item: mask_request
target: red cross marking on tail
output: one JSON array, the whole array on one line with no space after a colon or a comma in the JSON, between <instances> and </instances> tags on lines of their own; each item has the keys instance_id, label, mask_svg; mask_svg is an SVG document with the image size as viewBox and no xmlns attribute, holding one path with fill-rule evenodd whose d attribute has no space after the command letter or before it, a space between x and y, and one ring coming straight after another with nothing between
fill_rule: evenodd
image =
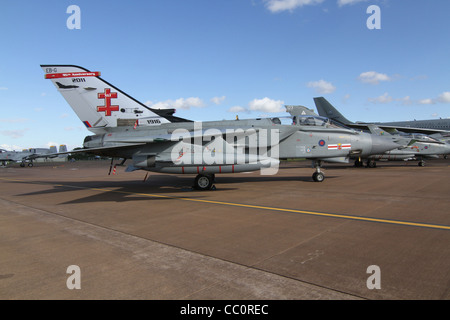
<instances>
[{"instance_id":1,"label":"red cross marking on tail","mask_svg":"<svg viewBox=\"0 0 450 320\"><path fill-rule=\"evenodd\" d=\"M117 105L111 105L111 99L113 98L117 98L117 92L115 92L111 93L109 88L105 88L105 92L103 93L98 93L98 99L104 99L105 101L105 105L103 106L97 106L97 112L105 112L105 116L111 116L113 110L114 111L119 111L119 106Z\"/></svg>"}]
</instances>

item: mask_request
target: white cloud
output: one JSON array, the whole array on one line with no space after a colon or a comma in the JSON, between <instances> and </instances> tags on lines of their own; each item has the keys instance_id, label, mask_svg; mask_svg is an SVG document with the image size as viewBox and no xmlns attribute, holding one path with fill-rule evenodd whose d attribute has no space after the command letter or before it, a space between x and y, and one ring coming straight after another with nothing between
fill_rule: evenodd
<instances>
[{"instance_id":1,"label":"white cloud","mask_svg":"<svg viewBox=\"0 0 450 320\"><path fill-rule=\"evenodd\" d=\"M439 102L446 103L450 103L450 92L443 92L443 93L439 95L437 99Z\"/></svg>"},{"instance_id":2,"label":"white cloud","mask_svg":"<svg viewBox=\"0 0 450 320\"><path fill-rule=\"evenodd\" d=\"M336 89L337 88L330 83L322 79L318 81L312 81L307 84L308 87L313 88L319 93L322 94L328 94L334 92Z\"/></svg>"},{"instance_id":3,"label":"white cloud","mask_svg":"<svg viewBox=\"0 0 450 320\"><path fill-rule=\"evenodd\" d=\"M428 98L417 100L412 100L409 95L402 98L395 98L391 97L387 92L381 96L374 98L368 98L368 102L369 101L373 103L389 103L393 101L401 102L402 105L410 105L414 104L425 105L430 105L438 103L450 103L450 92L444 92L440 94L437 98Z\"/></svg>"},{"instance_id":4,"label":"white cloud","mask_svg":"<svg viewBox=\"0 0 450 320\"><path fill-rule=\"evenodd\" d=\"M14 139L20 138L24 136L25 132L29 130L30 129L23 129L19 130L6 130L0 131L1 134L7 136L8 136Z\"/></svg>"},{"instance_id":5,"label":"white cloud","mask_svg":"<svg viewBox=\"0 0 450 320\"><path fill-rule=\"evenodd\" d=\"M246 109L240 106L234 106L230 108L229 107L228 112L236 113L243 112L249 112Z\"/></svg>"},{"instance_id":6,"label":"white cloud","mask_svg":"<svg viewBox=\"0 0 450 320\"><path fill-rule=\"evenodd\" d=\"M350 99L351 95L350 94L346 94L342 99L343 103L348 103L346 102Z\"/></svg>"},{"instance_id":7,"label":"white cloud","mask_svg":"<svg viewBox=\"0 0 450 320\"><path fill-rule=\"evenodd\" d=\"M287 10L291 11L299 7L301 7L307 5L312 5L321 3L325 0L265 0L266 3L266 7L273 13L281 12Z\"/></svg>"},{"instance_id":8,"label":"white cloud","mask_svg":"<svg viewBox=\"0 0 450 320\"><path fill-rule=\"evenodd\" d=\"M394 100L387 92L383 94L383 95L376 98L371 98L367 99L371 102L376 103L388 103Z\"/></svg>"},{"instance_id":9,"label":"white cloud","mask_svg":"<svg viewBox=\"0 0 450 320\"><path fill-rule=\"evenodd\" d=\"M2 149L4 149L8 151L21 151L26 148L24 148L20 146L15 145L1 144L0 147Z\"/></svg>"},{"instance_id":10,"label":"white cloud","mask_svg":"<svg viewBox=\"0 0 450 320\"><path fill-rule=\"evenodd\" d=\"M365 1L368 1L366 0L338 0L338 6L350 5Z\"/></svg>"},{"instance_id":11,"label":"white cloud","mask_svg":"<svg viewBox=\"0 0 450 320\"><path fill-rule=\"evenodd\" d=\"M411 96L406 96L403 98L398 99L396 100L401 101L401 104L404 105L411 105L413 102L410 97Z\"/></svg>"},{"instance_id":12,"label":"white cloud","mask_svg":"<svg viewBox=\"0 0 450 320\"><path fill-rule=\"evenodd\" d=\"M249 109L253 111L259 110L257 111L272 112L274 113L279 112L283 112L284 110L283 105L284 107L284 101L278 100L274 100L267 97L266 97L262 99L256 99L252 100L249 104Z\"/></svg>"},{"instance_id":13,"label":"white cloud","mask_svg":"<svg viewBox=\"0 0 450 320\"><path fill-rule=\"evenodd\" d=\"M0 122L7 123L12 123L10 124L19 123L24 123L29 121L31 119L23 118L15 118L13 119L0 119Z\"/></svg>"},{"instance_id":14,"label":"white cloud","mask_svg":"<svg viewBox=\"0 0 450 320\"><path fill-rule=\"evenodd\" d=\"M423 99L418 101L419 104L425 105L429 105L439 103L450 103L450 92L443 92L436 98L429 98Z\"/></svg>"},{"instance_id":15,"label":"white cloud","mask_svg":"<svg viewBox=\"0 0 450 320\"><path fill-rule=\"evenodd\" d=\"M3 90L8 90L8 88L6 87L0 87L0 91Z\"/></svg>"},{"instance_id":16,"label":"white cloud","mask_svg":"<svg viewBox=\"0 0 450 320\"><path fill-rule=\"evenodd\" d=\"M428 104L433 104L435 103L434 99L426 98L428 99L423 99L418 101L419 104L430 105Z\"/></svg>"},{"instance_id":17,"label":"white cloud","mask_svg":"<svg viewBox=\"0 0 450 320\"><path fill-rule=\"evenodd\" d=\"M362 82L372 84L379 84L380 81L390 81L391 79L388 75L380 73L373 71L367 71L369 72L364 72L359 75L358 79Z\"/></svg>"},{"instance_id":18,"label":"white cloud","mask_svg":"<svg viewBox=\"0 0 450 320\"><path fill-rule=\"evenodd\" d=\"M222 97L215 97L211 98L211 102L212 102L217 105L221 104L225 99L226 97L224 96L220 96Z\"/></svg>"},{"instance_id":19,"label":"white cloud","mask_svg":"<svg viewBox=\"0 0 450 320\"><path fill-rule=\"evenodd\" d=\"M158 102L153 104L151 101L147 101L145 104L152 108L157 109L169 109L171 108L188 110L191 107L204 107L205 105L203 101L200 98L196 97L191 97L187 98L181 98L174 100L170 100L170 99L162 102Z\"/></svg>"}]
</instances>

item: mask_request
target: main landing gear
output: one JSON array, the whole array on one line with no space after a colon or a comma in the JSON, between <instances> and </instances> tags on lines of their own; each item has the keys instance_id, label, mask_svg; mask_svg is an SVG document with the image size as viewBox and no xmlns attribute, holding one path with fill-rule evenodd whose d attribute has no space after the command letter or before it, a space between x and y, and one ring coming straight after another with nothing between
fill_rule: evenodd
<instances>
[{"instance_id":1,"label":"main landing gear","mask_svg":"<svg viewBox=\"0 0 450 320\"><path fill-rule=\"evenodd\" d=\"M20 167L25 167L26 165L25 161L23 161L22 163L21 161ZM31 161L27 164L28 166L29 167L33 167L33 162Z\"/></svg>"},{"instance_id":2,"label":"main landing gear","mask_svg":"<svg viewBox=\"0 0 450 320\"><path fill-rule=\"evenodd\" d=\"M214 190L215 188L215 186L213 184L215 180L215 175L213 174L198 174L195 179L195 181L194 188L198 190L204 191L205 190Z\"/></svg>"},{"instance_id":3,"label":"main landing gear","mask_svg":"<svg viewBox=\"0 0 450 320\"><path fill-rule=\"evenodd\" d=\"M366 167L369 168L375 168L377 166L376 161L372 159L368 159L366 163ZM364 164L363 161L359 158L355 160L354 166L357 167L363 167Z\"/></svg>"},{"instance_id":4,"label":"main landing gear","mask_svg":"<svg viewBox=\"0 0 450 320\"><path fill-rule=\"evenodd\" d=\"M320 168L322 164L322 161L320 160L316 160L318 161L313 161L313 164L316 169L317 170L313 173L312 178L315 182L322 182L325 178L324 174L321 172Z\"/></svg>"}]
</instances>

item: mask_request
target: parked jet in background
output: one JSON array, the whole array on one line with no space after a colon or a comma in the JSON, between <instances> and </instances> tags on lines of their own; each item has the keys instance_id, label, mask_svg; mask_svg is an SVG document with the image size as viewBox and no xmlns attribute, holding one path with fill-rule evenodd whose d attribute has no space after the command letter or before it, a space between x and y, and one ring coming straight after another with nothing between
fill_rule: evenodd
<instances>
[{"instance_id":1,"label":"parked jet in background","mask_svg":"<svg viewBox=\"0 0 450 320\"><path fill-rule=\"evenodd\" d=\"M369 156L367 166L372 167L376 166L375 160L386 160L390 161L397 160L402 160L406 161L411 160L418 160L418 166L425 166L425 159L435 159L442 155L446 156L446 155L450 154L450 144L443 142L423 134L391 134L374 125L369 125L370 131L374 134L387 137L391 137L393 141L403 146L397 149L388 151L383 154ZM358 166L358 162L354 164Z\"/></svg>"},{"instance_id":2,"label":"parked jet in background","mask_svg":"<svg viewBox=\"0 0 450 320\"><path fill-rule=\"evenodd\" d=\"M58 151L54 145L49 148L34 148L26 149L22 151L8 151L4 149L0 149L0 161L4 166L8 162L12 161L13 162L21 162L20 166L25 168L26 162L30 168L33 166L33 160L40 158L54 158L58 156ZM60 152L68 151L66 145L61 145L59 151Z\"/></svg>"},{"instance_id":3,"label":"parked jet in background","mask_svg":"<svg viewBox=\"0 0 450 320\"><path fill-rule=\"evenodd\" d=\"M358 156L354 157L355 161L355 166L359 167L363 165L363 160L367 160L367 167L376 167L376 160L387 161L402 160L406 161L411 160L419 160L419 166L424 166L426 159L438 158L441 155L446 155L450 154L450 144L440 141L424 134L407 134L403 133L391 134L381 129L377 126L373 124L367 124L367 127L372 134L389 138L391 138L393 142L398 143L401 147L379 154L373 154L367 157ZM286 106L287 111L292 115L301 115L318 116L314 111L303 106Z\"/></svg>"},{"instance_id":4,"label":"parked jet in background","mask_svg":"<svg viewBox=\"0 0 450 320\"><path fill-rule=\"evenodd\" d=\"M430 120L425 120L403 121L393 122L373 123L381 129L385 131L394 132L396 130L409 133L423 133L429 135L439 133L445 135L450 134L450 119L434 119ZM367 130L370 123L364 122L359 122L355 123L349 120L344 116L323 97L316 97L314 100L318 113L321 116L327 117L348 127L363 130Z\"/></svg>"},{"instance_id":5,"label":"parked jet in background","mask_svg":"<svg viewBox=\"0 0 450 320\"><path fill-rule=\"evenodd\" d=\"M276 174L280 159L294 158L313 159L316 170L313 175L313 181L324 181L324 176L320 169L322 161L347 162L350 155L366 156L382 153L400 146L386 138L332 125L327 119L309 116L306 120L298 117L195 122L173 116L175 109L163 110L153 109L139 102L101 78L99 72L93 72L81 67L70 65L41 65L46 79L50 79L89 130L96 134L85 137L82 151L94 154L132 160L132 164L128 166L127 171L141 170L180 174L196 174L195 185L196 189L206 190L211 188L216 174L261 170L262 174Z\"/></svg>"}]
</instances>

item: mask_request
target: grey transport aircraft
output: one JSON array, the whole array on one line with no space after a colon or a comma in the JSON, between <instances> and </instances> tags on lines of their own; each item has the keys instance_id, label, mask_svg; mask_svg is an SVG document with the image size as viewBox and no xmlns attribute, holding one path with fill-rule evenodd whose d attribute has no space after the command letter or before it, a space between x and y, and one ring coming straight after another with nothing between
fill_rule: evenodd
<instances>
[{"instance_id":1,"label":"grey transport aircraft","mask_svg":"<svg viewBox=\"0 0 450 320\"><path fill-rule=\"evenodd\" d=\"M61 157L62 155L58 155L58 151L54 145L49 148L31 148L20 151L8 151L4 149L0 149L0 162L5 166L7 162L20 162L20 167L25 167L25 164L32 168L33 164L33 160L40 158L50 158ZM59 153L63 153L67 151L66 145L61 145L59 149Z\"/></svg>"},{"instance_id":2,"label":"grey transport aircraft","mask_svg":"<svg viewBox=\"0 0 450 320\"><path fill-rule=\"evenodd\" d=\"M154 109L143 104L101 78L99 72L92 72L82 67L70 65L41 65L46 79L50 79L87 128L94 134L86 137L80 151L114 158L131 159L132 163L127 167L126 171L142 170L178 174L196 174L194 188L202 190L211 189L216 174L244 172L260 170L263 175L276 174L281 159L312 159L315 169L312 180L320 182L326 178L320 169L323 162L347 162L350 156L367 156L377 154L400 147L397 143L385 137L357 131L332 124L325 117L300 116L197 122L173 116L175 109Z\"/></svg>"},{"instance_id":3,"label":"grey transport aircraft","mask_svg":"<svg viewBox=\"0 0 450 320\"><path fill-rule=\"evenodd\" d=\"M384 123L376 122L353 122L349 120L344 116L329 102L323 97L316 97L314 100L318 113L321 116L327 117L334 121L355 129L368 130L368 124L374 124L383 130L391 132L400 131L408 133L421 133L430 135L435 134L434 138L439 138L441 134L443 138L450 137L450 119L413 120L413 121L383 122Z\"/></svg>"}]
</instances>

